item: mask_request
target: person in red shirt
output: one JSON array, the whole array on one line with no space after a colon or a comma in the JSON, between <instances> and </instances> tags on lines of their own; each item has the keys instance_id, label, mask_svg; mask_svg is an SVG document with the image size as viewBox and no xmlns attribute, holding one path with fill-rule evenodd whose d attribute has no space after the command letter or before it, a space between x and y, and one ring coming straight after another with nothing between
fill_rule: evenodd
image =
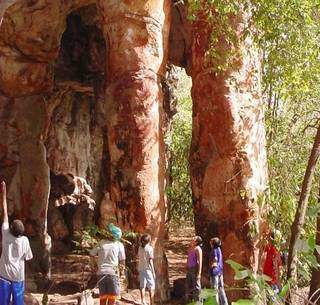
<instances>
[{"instance_id":1,"label":"person in red shirt","mask_svg":"<svg viewBox=\"0 0 320 305\"><path fill-rule=\"evenodd\" d=\"M276 240L282 237L279 231L275 230L271 232L270 237L270 241L266 246L264 251L265 259L263 267L263 273L269 277L270 277L270 281L268 281L269 284L276 294L280 293L281 285L280 280L281 276L282 262L280 253L276 247Z\"/></svg>"}]
</instances>

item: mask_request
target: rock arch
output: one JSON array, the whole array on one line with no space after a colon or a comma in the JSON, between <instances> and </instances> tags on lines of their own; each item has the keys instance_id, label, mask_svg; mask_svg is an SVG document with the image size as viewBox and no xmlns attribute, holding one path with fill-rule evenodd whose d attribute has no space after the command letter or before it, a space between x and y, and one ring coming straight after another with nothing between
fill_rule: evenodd
<instances>
[{"instance_id":1,"label":"rock arch","mask_svg":"<svg viewBox=\"0 0 320 305\"><path fill-rule=\"evenodd\" d=\"M59 94L54 94L54 74L53 63L58 57L61 39L66 27L66 18L71 12L94 3L98 9L99 24L106 43L106 60L105 89L101 84L91 90L82 85L79 90L89 90L95 97L94 104L105 105L97 111L105 112L101 138L105 141L100 156L109 160L101 163L106 176L100 191L106 205L111 205L119 224L125 228L140 231L149 231L154 238L158 254L162 258L165 235L166 205L164 192L165 184L165 150L163 135L165 117L161 84L168 62L184 67L193 80L193 137L190 155L191 176L195 209L196 229L208 239L213 234L221 235L225 245L225 255L257 269L257 244L259 237L259 199L266 187L266 160L264 142L263 111L260 98L258 58L248 40L240 46L239 59L227 73L212 73L210 68L217 64L212 62L210 67L205 61L205 54L211 29L207 23L187 23L185 9L168 0L146 1L111 0L107 1L78 0L70 1L36 0L32 1L5 1L0 9L7 8L0 27L0 178L9 182L9 199L15 204L14 209L10 211L27 222L28 233L32 238L42 262L41 272L48 273L49 241L47 230L47 209L50 185L48 165L54 163L47 154L45 144L48 134L48 119L52 112L55 98L59 98ZM166 271L165 260L159 259L157 266L161 289L165 299ZM227 271L226 278L229 283L233 281L231 272ZM76 90L69 84L69 90Z\"/></svg>"}]
</instances>

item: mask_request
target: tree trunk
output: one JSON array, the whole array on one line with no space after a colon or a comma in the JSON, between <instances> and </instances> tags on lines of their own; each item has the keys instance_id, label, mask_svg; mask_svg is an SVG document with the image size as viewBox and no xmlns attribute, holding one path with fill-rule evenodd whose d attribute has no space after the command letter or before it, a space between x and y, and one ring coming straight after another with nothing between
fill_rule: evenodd
<instances>
[{"instance_id":1,"label":"tree trunk","mask_svg":"<svg viewBox=\"0 0 320 305\"><path fill-rule=\"evenodd\" d=\"M312 276L310 286L309 299L310 297L311 301L315 301L317 300L316 304L319 305L320 303L320 299L316 300L320 295L320 291L317 292L317 290L320 290L320 269L318 268L313 268L312 272ZM320 245L320 214L318 214L317 219L316 241L316 245ZM320 256L316 249L315 249L314 253L317 259L318 264L320 264ZM319 188L319 196L318 201L320 204L320 185Z\"/></svg>"},{"instance_id":2,"label":"tree trunk","mask_svg":"<svg viewBox=\"0 0 320 305\"><path fill-rule=\"evenodd\" d=\"M319 124L311 153L309 159L303 182L302 187L301 193L298 204L294 221L291 228L291 236L289 248L288 266L287 275L288 279L292 278L296 283L297 269L297 250L296 248L298 239L300 238L301 232L304 224L306 211L308 204L308 200L312 184L312 180L315 169L316 164L319 157L320 151L320 126Z\"/></svg>"}]
</instances>

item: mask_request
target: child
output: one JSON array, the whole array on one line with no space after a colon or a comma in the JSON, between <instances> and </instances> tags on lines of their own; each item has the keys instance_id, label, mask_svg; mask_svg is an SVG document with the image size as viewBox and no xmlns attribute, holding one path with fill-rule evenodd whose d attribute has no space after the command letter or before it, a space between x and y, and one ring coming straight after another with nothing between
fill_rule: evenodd
<instances>
[{"instance_id":1,"label":"child","mask_svg":"<svg viewBox=\"0 0 320 305\"><path fill-rule=\"evenodd\" d=\"M212 289L213 288L217 290L217 301L219 305L228 305L228 302L224 288L223 275L223 258L221 248L221 242L219 238L215 237L210 240L211 249L210 262L210 277Z\"/></svg>"},{"instance_id":2,"label":"child","mask_svg":"<svg viewBox=\"0 0 320 305\"><path fill-rule=\"evenodd\" d=\"M268 276L270 277L270 281L268 282L275 294L279 294L281 286L280 283L282 263L280 253L276 247L277 240L281 240L281 233L277 230L273 230L270 234L269 242L266 246L264 250L265 262L264 260L263 269L263 273Z\"/></svg>"},{"instance_id":3,"label":"child","mask_svg":"<svg viewBox=\"0 0 320 305\"><path fill-rule=\"evenodd\" d=\"M99 291L100 305L106 305L108 300L108 305L114 305L116 300L120 295L120 273L122 273L122 266L124 266L125 258L125 252L123 244L120 241L122 234L122 230L113 224L109 224L108 229L112 236L111 240L102 240L98 246L90 251L90 255L94 256L98 254L98 267L99 283L98 281Z\"/></svg>"},{"instance_id":4,"label":"child","mask_svg":"<svg viewBox=\"0 0 320 305\"><path fill-rule=\"evenodd\" d=\"M146 304L145 299L145 289L149 290L149 295L150 305L154 304L155 276L153 261L154 256L153 255L153 249L150 243L151 239L149 234L142 234L140 241L140 246L138 252L139 262L138 266L139 274L140 286L141 302L143 305Z\"/></svg>"},{"instance_id":5,"label":"child","mask_svg":"<svg viewBox=\"0 0 320 305\"><path fill-rule=\"evenodd\" d=\"M25 269L25 260L29 260L33 257L28 238L24 236L24 224L19 220L14 220L9 227L9 222L8 218L6 194L6 187L5 182L1 182L2 201L3 213L2 236L2 252L0 260L0 305L9 305L11 296L12 296L12 305L24 305L24 291Z\"/></svg>"},{"instance_id":6,"label":"child","mask_svg":"<svg viewBox=\"0 0 320 305\"><path fill-rule=\"evenodd\" d=\"M201 282L202 260L202 248L201 250L202 238L199 236L195 236L191 241L188 251L187 266L186 287L187 293L186 297L188 302L192 299L195 301L199 301L199 299L201 288Z\"/></svg>"}]
</instances>

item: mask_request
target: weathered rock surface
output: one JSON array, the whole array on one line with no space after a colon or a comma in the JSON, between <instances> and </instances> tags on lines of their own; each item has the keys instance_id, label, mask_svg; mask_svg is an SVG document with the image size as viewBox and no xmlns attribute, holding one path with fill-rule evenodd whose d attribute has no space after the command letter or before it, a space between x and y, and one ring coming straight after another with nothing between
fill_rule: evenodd
<instances>
[{"instance_id":1,"label":"weathered rock surface","mask_svg":"<svg viewBox=\"0 0 320 305\"><path fill-rule=\"evenodd\" d=\"M159 285L161 293L165 294L166 279L166 270L163 259L163 243L165 231L164 225L165 220L164 185L165 172L164 167L164 147L162 129L162 93L159 77L165 74L169 29L169 18L170 2L166 0L156 1L123 1L119 6L119 0L112 1L98 1L98 6L102 12L102 30L108 43L108 57L106 95L108 139L111 169L111 178L110 195L111 201L115 202L118 222L124 227L141 232L146 231L151 233L156 250L157 256L155 263L158 273Z\"/></svg>"},{"instance_id":2,"label":"weathered rock surface","mask_svg":"<svg viewBox=\"0 0 320 305\"><path fill-rule=\"evenodd\" d=\"M170 119L175 110L170 90L166 87L167 67L168 62L184 67L193 78L193 139L190 156L190 162L197 231L207 239L213 235L220 235L224 243L224 255L256 269L257 242L259 237L259 213L257 201L263 192L266 184L263 114L260 97L258 60L249 40L240 45L238 59L226 73L211 73L219 63L206 61L205 56L211 29L204 21L190 25L186 18L186 10L181 4L166 0L131 1L125 0L72 0L41 0L29 1L0 1L0 178L8 182L10 216L24 219L36 256L34 269L49 276L51 241L47 233L51 234L53 247L56 252L68 251L74 232L93 222L104 225L113 219L124 229L151 233L155 247L159 294L162 299L166 299L167 274L163 246L165 236L166 204L164 195L166 171L164 132L170 129ZM56 200L73 192L74 185L67 178L76 176L84 178L92 188L97 206L95 216L87 205L54 207ZM231 271L226 269L226 282L232 283ZM237 32L242 20L234 25Z\"/></svg>"},{"instance_id":3,"label":"weathered rock surface","mask_svg":"<svg viewBox=\"0 0 320 305\"><path fill-rule=\"evenodd\" d=\"M193 101L193 135L190 155L191 177L195 208L196 230L207 239L216 235L222 238L225 259L230 258L244 265L249 266L256 270L258 266L258 250L257 245L259 237L261 211L259 210L258 201L263 199L267 177L266 168L264 117L261 101L259 82L259 66L258 57L249 38L244 42L239 42L239 49L232 65L227 71L220 71L216 68L227 60L207 62L205 54L212 29L206 22L200 21L193 25L192 65L190 71L193 81L192 93ZM227 267L225 271L225 279L228 284L234 283L232 269ZM239 17L239 22L232 25L235 32L240 36L243 19ZM216 47L222 50L226 45L220 42Z\"/></svg>"}]
</instances>

